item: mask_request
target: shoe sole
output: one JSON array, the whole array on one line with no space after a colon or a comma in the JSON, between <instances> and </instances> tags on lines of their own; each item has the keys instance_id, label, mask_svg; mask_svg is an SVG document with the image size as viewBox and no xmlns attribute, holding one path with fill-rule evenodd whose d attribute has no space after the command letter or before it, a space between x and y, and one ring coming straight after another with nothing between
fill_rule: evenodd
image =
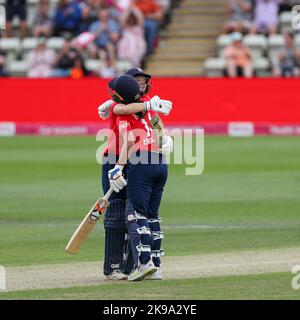
<instances>
[{"instance_id":1,"label":"shoe sole","mask_svg":"<svg viewBox=\"0 0 300 320\"><path fill-rule=\"evenodd\" d=\"M148 272L143 275L142 275L139 277L133 280L131 280L128 278L129 283L130 282L139 281L143 280L146 276L149 276L156 272L157 270L158 269L154 268L153 269L148 271Z\"/></svg>"},{"instance_id":2,"label":"shoe sole","mask_svg":"<svg viewBox=\"0 0 300 320\"><path fill-rule=\"evenodd\" d=\"M125 281L129 279L127 277L117 278L119 279L115 278L110 278L106 277L106 280L111 281Z\"/></svg>"}]
</instances>

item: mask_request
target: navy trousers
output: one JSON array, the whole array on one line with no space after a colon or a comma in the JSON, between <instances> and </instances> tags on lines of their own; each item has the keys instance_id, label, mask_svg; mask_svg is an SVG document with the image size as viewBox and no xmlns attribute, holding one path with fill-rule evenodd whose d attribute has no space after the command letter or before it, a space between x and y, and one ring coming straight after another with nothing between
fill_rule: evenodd
<instances>
[{"instance_id":1,"label":"navy trousers","mask_svg":"<svg viewBox=\"0 0 300 320\"><path fill-rule=\"evenodd\" d=\"M127 166L127 175L128 179L127 190L127 197L131 202L136 212L141 214L148 218L158 218L158 212L161 201L163 191L167 180L168 172L168 168L164 157L160 153L156 153L154 157L155 164L149 163L146 164L142 163L132 164L130 159ZM148 158L150 159L152 153L148 152Z\"/></svg>"},{"instance_id":2,"label":"navy trousers","mask_svg":"<svg viewBox=\"0 0 300 320\"><path fill-rule=\"evenodd\" d=\"M127 186L126 221L134 259L136 264L141 263L146 264L154 250L157 254L157 259L153 260L158 267L160 263L159 256L160 244L161 238L153 237L153 234L162 234L160 228L158 220L160 205L165 184L166 184L168 173L168 167L164 157L159 153L154 153L147 152L138 155L140 158L147 159L149 163L136 163L134 156L130 158L127 167L127 172L128 182ZM149 161L154 159L154 164Z\"/></svg>"}]
</instances>

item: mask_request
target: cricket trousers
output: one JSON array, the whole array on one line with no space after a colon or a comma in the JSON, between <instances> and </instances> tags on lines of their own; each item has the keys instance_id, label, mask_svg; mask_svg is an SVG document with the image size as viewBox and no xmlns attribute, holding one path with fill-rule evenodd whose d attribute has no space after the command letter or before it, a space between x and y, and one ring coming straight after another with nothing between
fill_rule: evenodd
<instances>
[{"instance_id":1,"label":"cricket trousers","mask_svg":"<svg viewBox=\"0 0 300 320\"><path fill-rule=\"evenodd\" d=\"M149 152L141 152L130 157L127 167L127 175L128 179L127 188L126 215L126 222L135 265L147 263L152 257L154 263L158 268L160 265L160 256L164 254L161 248L161 242L163 235L160 225L159 213L159 209L165 184L166 184L168 173L168 167L165 159L163 155L159 153Z\"/></svg>"}]
</instances>

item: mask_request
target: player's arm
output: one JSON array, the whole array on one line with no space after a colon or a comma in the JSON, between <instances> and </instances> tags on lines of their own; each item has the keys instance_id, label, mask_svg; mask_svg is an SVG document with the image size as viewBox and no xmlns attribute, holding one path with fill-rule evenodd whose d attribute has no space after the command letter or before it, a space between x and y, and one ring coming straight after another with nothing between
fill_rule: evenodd
<instances>
[{"instance_id":1,"label":"player's arm","mask_svg":"<svg viewBox=\"0 0 300 320\"><path fill-rule=\"evenodd\" d=\"M124 115L133 114L144 111L148 111L153 110L153 111L163 113L164 115L168 115L172 109L172 102L167 100L163 100L158 97L159 96L154 96L152 99L146 102L142 102L127 104L128 105L118 103L114 108L113 112L117 115Z\"/></svg>"},{"instance_id":2,"label":"player's arm","mask_svg":"<svg viewBox=\"0 0 300 320\"><path fill-rule=\"evenodd\" d=\"M137 113L145 110L145 105L142 101L141 103L132 103L127 105L123 104L120 104L120 103L115 106L113 111L114 113L115 114L120 116L125 115Z\"/></svg>"},{"instance_id":3,"label":"player's arm","mask_svg":"<svg viewBox=\"0 0 300 320\"><path fill-rule=\"evenodd\" d=\"M145 103L141 102L142 103L132 103L127 105L121 104L117 104L114 108L113 112L117 115L125 115L137 113L145 110L147 108L146 107ZM107 100L98 107L98 113L101 119L105 120L109 118L111 108L114 101L112 100Z\"/></svg>"},{"instance_id":4,"label":"player's arm","mask_svg":"<svg viewBox=\"0 0 300 320\"><path fill-rule=\"evenodd\" d=\"M111 107L113 103L113 100L107 100L98 107L98 111L99 117L103 120L105 120L109 118Z\"/></svg>"},{"instance_id":5,"label":"player's arm","mask_svg":"<svg viewBox=\"0 0 300 320\"><path fill-rule=\"evenodd\" d=\"M117 115L124 115L133 114L144 111L150 111L150 110L161 113L165 115L169 115L169 114L172 109L172 102L168 100L164 100L159 98L158 96L154 96L150 101L145 102L133 103L125 105L120 103L114 106L113 112ZM108 100L101 104L98 108L98 113L101 119L105 120L109 118L110 112L113 102L113 100Z\"/></svg>"}]
</instances>

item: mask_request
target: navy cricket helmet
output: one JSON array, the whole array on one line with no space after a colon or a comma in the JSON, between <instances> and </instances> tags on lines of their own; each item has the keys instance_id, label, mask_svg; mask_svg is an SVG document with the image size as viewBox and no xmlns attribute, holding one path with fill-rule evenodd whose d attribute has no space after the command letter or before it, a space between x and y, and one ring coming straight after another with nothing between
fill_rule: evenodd
<instances>
[{"instance_id":1,"label":"navy cricket helmet","mask_svg":"<svg viewBox=\"0 0 300 320\"><path fill-rule=\"evenodd\" d=\"M146 80L146 84L145 88L141 90L141 94L144 95L148 93L149 93L150 90L152 85L152 76L148 74L144 73L144 71L140 68L130 68L132 69L128 69L125 73L127 75L131 75L129 76L136 77L141 76L145 78Z\"/></svg>"},{"instance_id":2,"label":"navy cricket helmet","mask_svg":"<svg viewBox=\"0 0 300 320\"><path fill-rule=\"evenodd\" d=\"M108 84L108 91L113 100L120 103L127 104L139 101L139 100L141 96L139 85L135 79L132 76L128 75L122 75L120 76L115 78L111 80Z\"/></svg>"}]
</instances>

